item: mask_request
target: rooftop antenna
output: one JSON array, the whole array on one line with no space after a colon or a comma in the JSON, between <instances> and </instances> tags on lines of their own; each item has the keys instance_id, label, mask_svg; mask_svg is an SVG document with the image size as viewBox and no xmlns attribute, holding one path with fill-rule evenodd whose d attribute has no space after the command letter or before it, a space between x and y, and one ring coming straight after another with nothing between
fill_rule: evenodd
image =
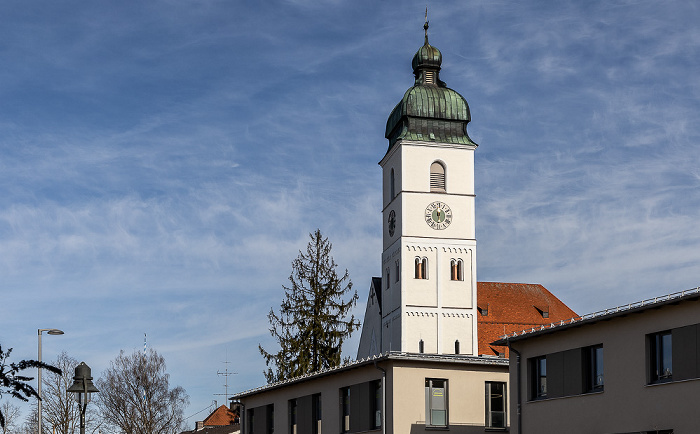
<instances>
[{"instance_id":1,"label":"rooftop antenna","mask_svg":"<svg viewBox=\"0 0 700 434\"><path fill-rule=\"evenodd\" d=\"M146 359L146 349L147 347L146 342L146 338L147 336L145 332L144 334L144 354L143 352L144 360L145 363ZM146 392L144 389L143 395L143 399L145 402L146 398Z\"/></svg>"},{"instance_id":2,"label":"rooftop antenna","mask_svg":"<svg viewBox=\"0 0 700 434\"><path fill-rule=\"evenodd\" d=\"M228 367L227 365L232 362L228 362L227 350L226 353L226 361L222 362L226 365L225 372L217 371L217 375L220 375L225 377L225 394L214 394L219 396L221 395L225 396L225 402L229 403L228 402L228 377L232 375L236 375L239 373L235 372L230 372L228 371Z\"/></svg>"}]
</instances>

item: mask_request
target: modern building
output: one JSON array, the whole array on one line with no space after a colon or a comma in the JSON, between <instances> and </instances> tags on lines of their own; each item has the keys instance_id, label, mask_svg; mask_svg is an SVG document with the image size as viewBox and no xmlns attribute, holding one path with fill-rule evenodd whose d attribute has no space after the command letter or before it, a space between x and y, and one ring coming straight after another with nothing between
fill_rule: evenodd
<instances>
[{"instance_id":1,"label":"modern building","mask_svg":"<svg viewBox=\"0 0 700 434\"><path fill-rule=\"evenodd\" d=\"M510 334L497 341L494 345L507 345L510 349L511 433L625 434L630 433L681 434L700 433L700 413L697 409L697 398L700 394L700 287L690 290L623 306Z\"/></svg>"},{"instance_id":2,"label":"modern building","mask_svg":"<svg viewBox=\"0 0 700 434\"><path fill-rule=\"evenodd\" d=\"M347 364L343 366L240 393L233 397L242 403L243 421L242 432L246 434L268 434L272 433L297 434L347 433L421 433L437 429L447 429L455 433L483 433L487 430L504 431L506 427L508 360L495 357L447 356L433 354L390 353Z\"/></svg>"}]
</instances>

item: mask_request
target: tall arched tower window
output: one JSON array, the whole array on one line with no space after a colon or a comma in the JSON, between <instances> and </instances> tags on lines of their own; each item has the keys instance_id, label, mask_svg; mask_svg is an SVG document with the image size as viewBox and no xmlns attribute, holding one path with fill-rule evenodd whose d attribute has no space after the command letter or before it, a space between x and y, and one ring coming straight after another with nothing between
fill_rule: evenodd
<instances>
[{"instance_id":1,"label":"tall arched tower window","mask_svg":"<svg viewBox=\"0 0 700 434\"><path fill-rule=\"evenodd\" d=\"M446 192L445 173L445 169L444 165L436 161L431 164L430 171L430 192Z\"/></svg>"},{"instance_id":2,"label":"tall arched tower window","mask_svg":"<svg viewBox=\"0 0 700 434\"><path fill-rule=\"evenodd\" d=\"M395 178L394 169L392 168L390 172L390 196L392 200L395 196Z\"/></svg>"}]
</instances>

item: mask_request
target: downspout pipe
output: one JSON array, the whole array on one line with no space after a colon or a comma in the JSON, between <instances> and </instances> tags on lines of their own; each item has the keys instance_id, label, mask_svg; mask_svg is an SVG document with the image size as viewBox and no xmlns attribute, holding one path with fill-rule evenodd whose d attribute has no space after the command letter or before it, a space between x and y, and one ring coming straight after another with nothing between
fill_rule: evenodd
<instances>
[{"instance_id":1,"label":"downspout pipe","mask_svg":"<svg viewBox=\"0 0 700 434\"><path fill-rule=\"evenodd\" d=\"M378 365L376 358L374 361L374 367L382 372L382 411L381 415L382 429L382 434L386 434L386 370Z\"/></svg>"},{"instance_id":2,"label":"downspout pipe","mask_svg":"<svg viewBox=\"0 0 700 434\"><path fill-rule=\"evenodd\" d=\"M522 417L521 412L522 400L521 387L522 389L521 376L521 354L511 346L510 341L508 344L509 351L514 353L516 356L516 378L517 410L517 434L522 434Z\"/></svg>"}]
</instances>

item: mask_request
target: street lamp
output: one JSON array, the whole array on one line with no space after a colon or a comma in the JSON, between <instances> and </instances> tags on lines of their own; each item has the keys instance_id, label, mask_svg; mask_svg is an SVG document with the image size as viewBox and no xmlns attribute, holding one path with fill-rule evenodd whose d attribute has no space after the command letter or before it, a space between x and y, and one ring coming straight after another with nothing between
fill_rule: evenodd
<instances>
[{"instance_id":1,"label":"street lamp","mask_svg":"<svg viewBox=\"0 0 700 434\"><path fill-rule=\"evenodd\" d=\"M92 382L91 368L82 361L75 369L74 383L66 391L76 393L75 399L78 403L80 411L80 434L85 434L85 418L86 406L90 399L90 393L99 392Z\"/></svg>"},{"instance_id":2,"label":"street lamp","mask_svg":"<svg viewBox=\"0 0 700 434\"><path fill-rule=\"evenodd\" d=\"M38 434L42 434L42 375L41 377L42 369L40 365L38 368L38 428ZM58 329L38 329L38 362L42 362L42 334L45 330L49 335L62 335L65 333Z\"/></svg>"}]
</instances>

